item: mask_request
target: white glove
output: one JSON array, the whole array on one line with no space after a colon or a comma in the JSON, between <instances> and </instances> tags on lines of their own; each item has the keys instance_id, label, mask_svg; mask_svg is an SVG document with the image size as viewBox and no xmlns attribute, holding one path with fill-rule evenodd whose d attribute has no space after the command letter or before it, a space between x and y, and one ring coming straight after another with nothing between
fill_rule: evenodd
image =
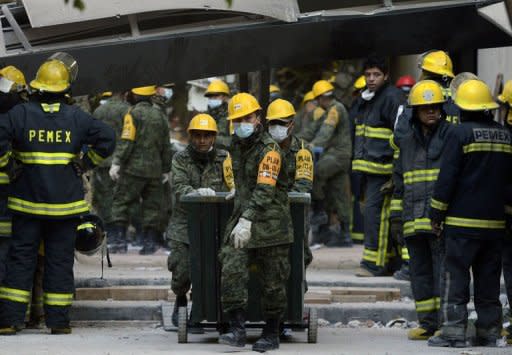
<instances>
[{"instance_id":1,"label":"white glove","mask_svg":"<svg viewBox=\"0 0 512 355\"><path fill-rule=\"evenodd\" d=\"M234 198L235 197L236 189L234 188L233 187L225 197L225 200L230 200Z\"/></svg>"},{"instance_id":2,"label":"white glove","mask_svg":"<svg viewBox=\"0 0 512 355\"><path fill-rule=\"evenodd\" d=\"M199 188L195 191L201 196L215 196L215 191L213 189L209 188Z\"/></svg>"},{"instance_id":3,"label":"white glove","mask_svg":"<svg viewBox=\"0 0 512 355\"><path fill-rule=\"evenodd\" d=\"M109 174L110 176L113 181L117 181L120 177L120 173L119 175L120 169L120 165L112 164L109 170Z\"/></svg>"},{"instance_id":4,"label":"white glove","mask_svg":"<svg viewBox=\"0 0 512 355\"><path fill-rule=\"evenodd\" d=\"M251 238L251 230L252 222L246 219L241 217L231 233L232 238L233 236L234 245L235 249L240 249L246 247L249 242Z\"/></svg>"},{"instance_id":5,"label":"white glove","mask_svg":"<svg viewBox=\"0 0 512 355\"><path fill-rule=\"evenodd\" d=\"M170 176L170 172L168 173L166 173L162 174L162 178L161 180L162 184L166 184L169 180Z\"/></svg>"}]
</instances>

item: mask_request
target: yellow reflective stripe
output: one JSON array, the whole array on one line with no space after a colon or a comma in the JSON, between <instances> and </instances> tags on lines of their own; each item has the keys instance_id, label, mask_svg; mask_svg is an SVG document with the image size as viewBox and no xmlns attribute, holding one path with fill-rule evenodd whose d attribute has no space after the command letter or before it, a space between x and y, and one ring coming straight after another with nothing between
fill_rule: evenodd
<instances>
[{"instance_id":1,"label":"yellow reflective stripe","mask_svg":"<svg viewBox=\"0 0 512 355\"><path fill-rule=\"evenodd\" d=\"M10 155L11 157L11 152L9 151L4 154L5 155L0 156L0 167L5 167L9 161Z\"/></svg>"},{"instance_id":2,"label":"yellow reflective stripe","mask_svg":"<svg viewBox=\"0 0 512 355\"><path fill-rule=\"evenodd\" d=\"M89 149L87 153L88 156L93 163L93 164L98 165L102 163L105 159L93 150L91 149Z\"/></svg>"},{"instance_id":3,"label":"yellow reflective stripe","mask_svg":"<svg viewBox=\"0 0 512 355\"><path fill-rule=\"evenodd\" d=\"M0 221L0 235L5 237L6 236L11 236L12 232L12 222L10 221Z\"/></svg>"},{"instance_id":4,"label":"yellow reflective stripe","mask_svg":"<svg viewBox=\"0 0 512 355\"><path fill-rule=\"evenodd\" d=\"M404 223L404 226L403 231L405 235L410 235L414 234L418 231L431 231L431 220L428 218L419 218L412 221L408 221Z\"/></svg>"},{"instance_id":5,"label":"yellow reflective stripe","mask_svg":"<svg viewBox=\"0 0 512 355\"><path fill-rule=\"evenodd\" d=\"M402 200L400 199L392 199L390 205L390 210L393 211L397 211L399 212L403 210L402 204Z\"/></svg>"},{"instance_id":6,"label":"yellow reflective stripe","mask_svg":"<svg viewBox=\"0 0 512 355\"><path fill-rule=\"evenodd\" d=\"M364 134L364 129L365 125L356 125L355 130L355 135L358 136L363 136Z\"/></svg>"},{"instance_id":7,"label":"yellow reflective stripe","mask_svg":"<svg viewBox=\"0 0 512 355\"><path fill-rule=\"evenodd\" d=\"M377 259L377 251L370 250L365 248L363 252L363 256L362 259L373 263L376 263Z\"/></svg>"},{"instance_id":8,"label":"yellow reflective stripe","mask_svg":"<svg viewBox=\"0 0 512 355\"><path fill-rule=\"evenodd\" d=\"M400 155L400 151L401 150L397 149L395 151L394 149L393 155L393 159L395 160L399 159Z\"/></svg>"},{"instance_id":9,"label":"yellow reflective stripe","mask_svg":"<svg viewBox=\"0 0 512 355\"><path fill-rule=\"evenodd\" d=\"M89 211L87 203L83 200L78 201L70 203L60 204L38 203L33 202L13 197L8 197L8 207L13 210L35 215L58 216L63 216L76 214Z\"/></svg>"},{"instance_id":10,"label":"yellow reflective stripe","mask_svg":"<svg viewBox=\"0 0 512 355\"><path fill-rule=\"evenodd\" d=\"M496 152L511 153L512 155L512 146L508 144L496 143L471 143L471 144L463 146L463 152L467 154L467 153L476 152Z\"/></svg>"},{"instance_id":11,"label":"yellow reflective stripe","mask_svg":"<svg viewBox=\"0 0 512 355\"><path fill-rule=\"evenodd\" d=\"M441 307L441 301L440 297L434 297L436 310L439 310Z\"/></svg>"},{"instance_id":12,"label":"yellow reflective stripe","mask_svg":"<svg viewBox=\"0 0 512 355\"><path fill-rule=\"evenodd\" d=\"M505 220L492 220L476 219L455 217L447 216L444 224L448 225L461 227L474 228L500 229L505 228Z\"/></svg>"},{"instance_id":13,"label":"yellow reflective stripe","mask_svg":"<svg viewBox=\"0 0 512 355\"><path fill-rule=\"evenodd\" d=\"M351 234L351 238L354 240L360 241L364 240L364 233L352 232Z\"/></svg>"},{"instance_id":14,"label":"yellow reflective stripe","mask_svg":"<svg viewBox=\"0 0 512 355\"><path fill-rule=\"evenodd\" d=\"M0 287L0 299L4 299L10 301L22 303L30 303L31 298L30 291L5 287Z\"/></svg>"},{"instance_id":15,"label":"yellow reflective stripe","mask_svg":"<svg viewBox=\"0 0 512 355\"><path fill-rule=\"evenodd\" d=\"M406 184L410 184L424 182L436 181L439 173L440 169L427 169L425 170L416 170L408 171L404 173L404 183Z\"/></svg>"},{"instance_id":16,"label":"yellow reflective stripe","mask_svg":"<svg viewBox=\"0 0 512 355\"><path fill-rule=\"evenodd\" d=\"M389 226L390 206L390 202L391 198L385 195L382 207L381 214L379 233L378 246L378 252L376 264L378 266L384 266L386 262L387 258Z\"/></svg>"},{"instance_id":17,"label":"yellow reflective stripe","mask_svg":"<svg viewBox=\"0 0 512 355\"><path fill-rule=\"evenodd\" d=\"M91 223L91 222L88 222L80 224L77 228L77 230L80 230L88 228L94 228L94 224Z\"/></svg>"},{"instance_id":18,"label":"yellow reflective stripe","mask_svg":"<svg viewBox=\"0 0 512 355\"><path fill-rule=\"evenodd\" d=\"M436 306L437 303L435 298L431 298L429 299L415 302L416 310L416 311L421 313L424 312L432 312L437 310L438 309Z\"/></svg>"},{"instance_id":19,"label":"yellow reflective stripe","mask_svg":"<svg viewBox=\"0 0 512 355\"><path fill-rule=\"evenodd\" d=\"M73 298L73 294L71 293L45 293L43 297L44 303L44 304L52 306L70 306L72 303Z\"/></svg>"},{"instance_id":20,"label":"yellow reflective stripe","mask_svg":"<svg viewBox=\"0 0 512 355\"><path fill-rule=\"evenodd\" d=\"M10 181L8 175L6 173L2 172L0 172L0 185L10 184L9 183Z\"/></svg>"},{"instance_id":21,"label":"yellow reflective stripe","mask_svg":"<svg viewBox=\"0 0 512 355\"><path fill-rule=\"evenodd\" d=\"M431 200L431 207L442 211L446 211L448 208L448 204L434 199L433 197Z\"/></svg>"},{"instance_id":22,"label":"yellow reflective stripe","mask_svg":"<svg viewBox=\"0 0 512 355\"><path fill-rule=\"evenodd\" d=\"M355 134L357 136L363 136L367 138L372 138L389 140L393 133L392 129L380 127L373 127L369 126L362 124L364 125L356 125Z\"/></svg>"},{"instance_id":23,"label":"yellow reflective stripe","mask_svg":"<svg viewBox=\"0 0 512 355\"><path fill-rule=\"evenodd\" d=\"M406 261L410 260L410 258L407 247L402 247L401 250L401 256L402 260Z\"/></svg>"},{"instance_id":24,"label":"yellow reflective stripe","mask_svg":"<svg viewBox=\"0 0 512 355\"><path fill-rule=\"evenodd\" d=\"M393 164L384 164L372 162L364 160L354 160L352 163L352 170L359 171L372 174L387 175L392 174L392 170Z\"/></svg>"},{"instance_id":25,"label":"yellow reflective stripe","mask_svg":"<svg viewBox=\"0 0 512 355\"><path fill-rule=\"evenodd\" d=\"M27 164L53 165L65 165L69 163L76 155L71 153L61 153L39 152L20 152L16 151L12 154L14 154L15 158L21 161L22 163Z\"/></svg>"},{"instance_id":26,"label":"yellow reflective stripe","mask_svg":"<svg viewBox=\"0 0 512 355\"><path fill-rule=\"evenodd\" d=\"M505 205L505 214L510 215L512 215L512 206L509 205Z\"/></svg>"},{"instance_id":27,"label":"yellow reflective stripe","mask_svg":"<svg viewBox=\"0 0 512 355\"><path fill-rule=\"evenodd\" d=\"M48 103L41 103L41 106L44 112L50 112L48 113L59 112L60 110L60 103L46 104Z\"/></svg>"}]
</instances>

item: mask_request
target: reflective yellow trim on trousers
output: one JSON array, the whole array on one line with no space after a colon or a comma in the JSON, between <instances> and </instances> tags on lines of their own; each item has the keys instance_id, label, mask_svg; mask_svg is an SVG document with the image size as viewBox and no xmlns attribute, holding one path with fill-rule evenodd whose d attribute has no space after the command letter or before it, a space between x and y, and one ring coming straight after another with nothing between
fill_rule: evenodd
<instances>
[{"instance_id":1,"label":"reflective yellow trim on trousers","mask_svg":"<svg viewBox=\"0 0 512 355\"><path fill-rule=\"evenodd\" d=\"M406 248L405 246L401 248L401 256L402 260L407 261L411 260L410 259L410 258L407 247Z\"/></svg>"},{"instance_id":2,"label":"reflective yellow trim on trousers","mask_svg":"<svg viewBox=\"0 0 512 355\"><path fill-rule=\"evenodd\" d=\"M9 161L11 154L10 150L0 157L0 167L5 167Z\"/></svg>"},{"instance_id":3,"label":"reflective yellow trim on trousers","mask_svg":"<svg viewBox=\"0 0 512 355\"><path fill-rule=\"evenodd\" d=\"M433 198L431 198L431 207L437 209L441 211L446 211L448 208L448 203L446 203L436 200Z\"/></svg>"},{"instance_id":4,"label":"reflective yellow trim on trousers","mask_svg":"<svg viewBox=\"0 0 512 355\"><path fill-rule=\"evenodd\" d=\"M0 221L0 236L11 236L12 232L12 222L10 221Z\"/></svg>"},{"instance_id":5,"label":"reflective yellow trim on trousers","mask_svg":"<svg viewBox=\"0 0 512 355\"><path fill-rule=\"evenodd\" d=\"M33 202L13 197L8 197L8 207L13 210L30 214L38 215L53 216L62 216L78 214L84 212L88 212L89 209L87 203L83 200L78 201L70 203L60 204L38 203Z\"/></svg>"},{"instance_id":6,"label":"reflective yellow trim on trousers","mask_svg":"<svg viewBox=\"0 0 512 355\"><path fill-rule=\"evenodd\" d=\"M392 129L380 127L373 127L369 126L362 124L364 125L356 125L355 131L355 135L358 136L363 136L367 138L383 139L388 140L389 140L393 133Z\"/></svg>"},{"instance_id":7,"label":"reflective yellow trim on trousers","mask_svg":"<svg viewBox=\"0 0 512 355\"><path fill-rule=\"evenodd\" d=\"M430 298L430 299L419 301L415 301L415 305L417 313L432 312L436 311L440 308L437 307L438 303L437 301L436 303L436 298Z\"/></svg>"},{"instance_id":8,"label":"reflective yellow trim on trousers","mask_svg":"<svg viewBox=\"0 0 512 355\"><path fill-rule=\"evenodd\" d=\"M384 266L386 262L387 258L388 241L389 227L390 203L390 197L385 195L384 199L381 212L381 218L380 223L378 244L378 248L377 252L378 252L376 264L378 266Z\"/></svg>"},{"instance_id":9,"label":"reflective yellow trim on trousers","mask_svg":"<svg viewBox=\"0 0 512 355\"><path fill-rule=\"evenodd\" d=\"M368 249L364 248L363 255L362 259L369 262L376 263L377 259L377 251L375 251Z\"/></svg>"},{"instance_id":10,"label":"reflective yellow trim on trousers","mask_svg":"<svg viewBox=\"0 0 512 355\"><path fill-rule=\"evenodd\" d=\"M21 152L15 151L13 154L15 158L19 160L25 164L50 165L65 165L69 164L72 159L77 155L70 153L65 153L35 152Z\"/></svg>"},{"instance_id":11,"label":"reflective yellow trim on trousers","mask_svg":"<svg viewBox=\"0 0 512 355\"><path fill-rule=\"evenodd\" d=\"M73 294L71 293L44 293L43 300L43 301L45 305L54 306L70 306L72 303L73 298Z\"/></svg>"},{"instance_id":12,"label":"reflective yellow trim on trousers","mask_svg":"<svg viewBox=\"0 0 512 355\"><path fill-rule=\"evenodd\" d=\"M393 166L392 164L384 164L372 162L364 160L353 160L352 164L352 168L354 171L358 171L373 174L384 175L388 175L392 174L392 170Z\"/></svg>"},{"instance_id":13,"label":"reflective yellow trim on trousers","mask_svg":"<svg viewBox=\"0 0 512 355\"><path fill-rule=\"evenodd\" d=\"M0 185L5 185L10 183L10 182L9 178L7 174L3 172L0 172Z\"/></svg>"},{"instance_id":14,"label":"reflective yellow trim on trousers","mask_svg":"<svg viewBox=\"0 0 512 355\"><path fill-rule=\"evenodd\" d=\"M496 143L471 143L471 144L463 146L463 151L465 154L473 152L499 152L508 153L512 154L512 146L508 144Z\"/></svg>"},{"instance_id":15,"label":"reflective yellow trim on trousers","mask_svg":"<svg viewBox=\"0 0 512 355\"><path fill-rule=\"evenodd\" d=\"M401 212L403 209L402 204L402 200L400 199L392 199L390 203L390 211L394 211Z\"/></svg>"},{"instance_id":16,"label":"reflective yellow trim on trousers","mask_svg":"<svg viewBox=\"0 0 512 355\"><path fill-rule=\"evenodd\" d=\"M436 309L437 310L441 309L441 301L440 297L434 297Z\"/></svg>"},{"instance_id":17,"label":"reflective yellow trim on trousers","mask_svg":"<svg viewBox=\"0 0 512 355\"><path fill-rule=\"evenodd\" d=\"M31 300L31 295L30 291L5 287L0 287L0 299L8 300L9 301L28 304Z\"/></svg>"},{"instance_id":18,"label":"reflective yellow trim on trousers","mask_svg":"<svg viewBox=\"0 0 512 355\"><path fill-rule=\"evenodd\" d=\"M440 169L428 169L424 170L415 170L409 171L404 173L404 183L406 184L410 184L423 182L427 182L436 181L439 173Z\"/></svg>"},{"instance_id":19,"label":"reflective yellow trim on trousers","mask_svg":"<svg viewBox=\"0 0 512 355\"><path fill-rule=\"evenodd\" d=\"M462 227L473 228L497 229L505 229L505 220L495 220L473 219L467 218L453 217L447 216L445 222L446 225Z\"/></svg>"},{"instance_id":20,"label":"reflective yellow trim on trousers","mask_svg":"<svg viewBox=\"0 0 512 355\"><path fill-rule=\"evenodd\" d=\"M88 156L93 163L93 164L98 165L102 163L105 159L93 150L91 149L89 149L87 153Z\"/></svg>"},{"instance_id":21,"label":"reflective yellow trim on trousers","mask_svg":"<svg viewBox=\"0 0 512 355\"><path fill-rule=\"evenodd\" d=\"M351 233L351 239L354 240L359 241L363 241L364 239L364 233L352 232Z\"/></svg>"},{"instance_id":22,"label":"reflective yellow trim on trousers","mask_svg":"<svg viewBox=\"0 0 512 355\"><path fill-rule=\"evenodd\" d=\"M414 234L418 231L432 231L431 226L431 220L428 218L419 218L412 221L408 221L404 223L404 235L410 235Z\"/></svg>"}]
</instances>

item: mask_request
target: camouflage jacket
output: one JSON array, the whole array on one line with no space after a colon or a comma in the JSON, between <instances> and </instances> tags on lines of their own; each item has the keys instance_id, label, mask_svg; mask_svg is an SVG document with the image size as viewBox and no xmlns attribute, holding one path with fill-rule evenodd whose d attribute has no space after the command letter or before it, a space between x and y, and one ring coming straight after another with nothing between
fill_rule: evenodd
<instances>
[{"instance_id":1,"label":"camouflage jacket","mask_svg":"<svg viewBox=\"0 0 512 355\"><path fill-rule=\"evenodd\" d=\"M231 137L229 123L227 119L228 115L227 110L227 103L223 103L222 105L216 108L212 109L208 108L208 113L214 118L217 124L218 132L215 145L218 148L225 149L229 149L231 142Z\"/></svg>"},{"instance_id":2,"label":"camouflage jacket","mask_svg":"<svg viewBox=\"0 0 512 355\"><path fill-rule=\"evenodd\" d=\"M314 139L323 122L325 118L325 111L321 107L317 107L311 112L307 114L307 118L305 119L302 127L301 132L298 136L299 138L304 140L309 143Z\"/></svg>"},{"instance_id":3,"label":"camouflage jacket","mask_svg":"<svg viewBox=\"0 0 512 355\"><path fill-rule=\"evenodd\" d=\"M124 115L129 111L130 105L119 98L115 97L111 97L105 104L101 105L94 111L93 116L98 119L104 122L108 125L115 131L116 137L116 142L119 142L122 130L123 125L123 121ZM110 167L113 158L109 157L97 166L101 168L106 168Z\"/></svg>"},{"instance_id":4,"label":"camouflage jacket","mask_svg":"<svg viewBox=\"0 0 512 355\"><path fill-rule=\"evenodd\" d=\"M352 155L352 145L349 119L348 114L344 106L339 102L334 100L330 106L326 111L325 116L319 129L315 137L311 142L312 146L322 147L324 150L324 154L330 154L340 158L350 159Z\"/></svg>"},{"instance_id":5,"label":"camouflage jacket","mask_svg":"<svg viewBox=\"0 0 512 355\"><path fill-rule=\"evenodd\" d=\"M180 202L180 198L198 188L210 188L218 192L225 192L230 190L226 181L225 175L233 173L230 171L224 174L224 165L229 155L227 151L219 149L215 149L209 152L207 156L198 154L190 144L185 150L175 154L172 163L171 187L173 198L173 208L172 215L168 231L168 235L170 239L186 243L189 243L187 227L187 212Z\"/></svg>"},{"instance_id":6,"label":"camouflage jacket","mask_svg":"<svg viewBox=\"0 0 512 355\"><path fill-rule=\"evenodd\" d=\"M253 134L250 138L243 140L234 137L232 147L232 163L236 189L233 213L227 225L225 242L232 243L229 237L232 230L237 223L240 217L250 220L252 224L251 231L252 235L247 248L258 248L291 243L293 239L288 192L288 178L283 154L278 144L265 132L260 131Z\"/></svg>"},{"instance_id":7,"label":"camouflage jacket","mask_svg":"<svg viewBox=\"0 0 512 355\"><path fill-rule=\"evenodd\" d=\"M282 148L287 168L288 178L288 191L293 192L310 193L312 189L313 179L313 162L312 153L305 148L305 142L292 135L290 145L288 149Z\"/></svg>"},{"instance_id":8,"label":"camouflage jacket","mask_svg":"<svg viewBox=\"0 0 512 355\"><path fill-rule=\"evenodd\" d=\"M131 175L148 178L160 178L162 174L171 171L171 149L168 126L167 122L160 110L152 106L149 102L144 101L136 104L124 117L123 124L123 128L120 141L114 153L113 162L121 166L121 173L127 173Z\"/></svg>"}]
</instances>

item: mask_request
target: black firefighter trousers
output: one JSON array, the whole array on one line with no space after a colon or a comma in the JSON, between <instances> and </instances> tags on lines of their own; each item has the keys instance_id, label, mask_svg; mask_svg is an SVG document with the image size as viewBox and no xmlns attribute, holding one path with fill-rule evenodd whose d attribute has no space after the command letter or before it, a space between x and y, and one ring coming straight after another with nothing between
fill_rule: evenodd
<instances>
[{"instance_id":1,"label":"black firefighter trousers","mask_svg":"<svg viewBox=\"0 0 512 355\"><path fill-rule=\"evenodd\" d=\"M12 242L6 264L6 276L0 287L0 327L23 325L27 307L31 300L31 290L37 263L37 258L40 241L44 241L45 259L43 285L44 294L43 301L47 327L52 328L69 327L69 310L73 299L74 285L73 269L76 229L79 222L79 218L59 219L45 219L24 215L14 215L12 219Z\"/></svg>"}]
</instances>

